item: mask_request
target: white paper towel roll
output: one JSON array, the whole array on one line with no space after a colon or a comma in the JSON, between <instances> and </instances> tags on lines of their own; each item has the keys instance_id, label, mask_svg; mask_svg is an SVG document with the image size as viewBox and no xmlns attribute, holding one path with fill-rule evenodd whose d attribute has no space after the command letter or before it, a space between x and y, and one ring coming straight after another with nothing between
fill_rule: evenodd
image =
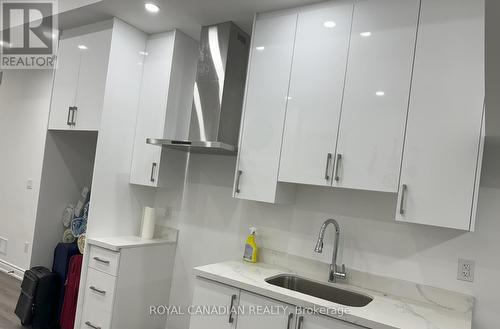
<instances>
[{"instance_id":1,"label":"white paper towel roll","mask_svg":"<svg viewBox=\"0 0 500 329\"><path fill-rule=\"evenodd\" d=\"M141 238L146 239L152 239L154 235L155 223L155 209L150 207L144 207L143 210L142 218L141 233Z\"/></svg>"}]
</instances>

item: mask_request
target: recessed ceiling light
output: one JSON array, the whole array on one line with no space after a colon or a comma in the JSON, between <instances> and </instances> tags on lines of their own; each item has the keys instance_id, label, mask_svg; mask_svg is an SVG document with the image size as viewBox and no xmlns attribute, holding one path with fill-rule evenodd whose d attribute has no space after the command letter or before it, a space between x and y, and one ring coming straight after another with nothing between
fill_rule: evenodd
<instances>
[{"instance_id":1,"label":"recessed ceiling light","mask_svg":"<svg viewBox=\"0 0 500 329\"><path fill-rule=\"evenodd\" d=\"M363 37L367 37L371 36L372 33L368 31L366 32L362 32L359 34Z\"/></svg>"},{"instance_id":2,"label":"recessed ceiling light","mask_svg":"<svg viewBox=\"0 0 500 329\"><path fill-rule=\"evenodd\" d=\"M378 96L384 96L385 94L385 92L383 91L377 91L375 94Z\"/></svg>"},{"instance_id":3,"label":"recessed ceiling light","mask_svg":"<svg viewBox=\"0 0 500 329\"><path fill-rule=\"evenodd\" d=\"M329 28L334 28L336 25L337 24L333 21L326 21L323 23L324 27Z\"/></svg>"},{"instance_id":4,"label":"recessed ceiling light","mask_svg":"<svg viewBox=\"0 0 500 329\"><path fill-rule=\"evenodd\" d=\"M78 45L78 48L81 50L87 50L88 49L87 46L83 45Z\"/></svg>"},{"instance_id":5,"label":"recessed ceiling light","mask_svg":"<svg viewBox=\"0 0 500 329\"><path fill-rule=\"evenodd\" d=\"M139 51L139 54L143 56L147 56L149 54L147 52L143 51Z\"/></svg>"},{"instance_id":6,"label":"recessed ceiling light","mask_svg":"<svg viewBox=\"0 0 500 329\"><path fill-rule=\"evenodd\" d=\"M256 50L261 51L262 51L266 48L263 46L258 46L257 45Z\"/></svg>"},{"instance_id":7,"label":"recessed ceiling light","mask_svg":"<svg viewBox=\"0 0 500 329\"><path fill-rule=\"evenodd\" d=\"M155 13L159 12L160 9L159 6L153 3L148 3L150 2L146 3L145 4L145 8L148 12Z\"/></svg>"}]
</instances>

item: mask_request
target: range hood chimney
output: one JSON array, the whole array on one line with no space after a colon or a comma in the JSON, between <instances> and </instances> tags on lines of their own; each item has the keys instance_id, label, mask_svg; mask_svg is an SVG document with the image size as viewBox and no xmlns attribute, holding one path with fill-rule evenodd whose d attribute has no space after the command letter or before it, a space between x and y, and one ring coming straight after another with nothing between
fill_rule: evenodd
<instances>
[{"instance_id":1,"label":"range hood chimney","mask_svg":"<svg viewBox=\"0 0 500 329\"><path fill-rule=\"evenodd\" d=\"M151 138L146 143L160 146L182 150L195 153L236 154L242 110L250 43L250 37L232 22L224 23L202 27L196 78L194 89L193 102L188 140L157 139Z\"/></svg>"}]
</instances>

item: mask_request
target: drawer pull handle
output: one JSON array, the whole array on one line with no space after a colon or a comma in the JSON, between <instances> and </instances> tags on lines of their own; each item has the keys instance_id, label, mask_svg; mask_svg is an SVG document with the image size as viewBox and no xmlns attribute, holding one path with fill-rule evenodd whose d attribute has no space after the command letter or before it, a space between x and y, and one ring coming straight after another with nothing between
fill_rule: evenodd
<instances>
[{"instance_id":1,"label":"drawer pull handle","mask_svg":"<svg viewBox=\"0 0 500 329\"><path fill-rule=\"evenodd\" d=\"M232 295L231 298L229 313L229 316L228 323L232 323L234 322L234 318L233 309L234 303L237 297L237 295Z\"/></svg>"},{"instance_id":2,"label":"drawer pull handle","mask_svg":"<svg viewBox=\"0 0 500 329\"><path fill-rule=\"evenodd\" d=\"M94 325L90 322L88 321L86 321L85 324L87 326L94 329L101 329L101 327Z\"/></svg>"},{"instance_id":3,"label":"drawer pull handle","mask_svg":"<svg viewBox=\"0 0 500 329\"><path fill-rule=\"evenodd\" d=\"M106 291L102 290L99 289L93 286L90 286L89 289L100 294L105 295L106 293Z\"/></svg>"},{"instance_id":4,"label":"drawer pull handle","mask_svg":"<svg viewBox=\"0 0 500 329\"><path fill-rule=\"evenodd\" d=\"M98 257L94 257L93 259L98 262L99 262L103 264L109 265L110 263L110 261L102 259Z\"/></svg>"}]
</instances>

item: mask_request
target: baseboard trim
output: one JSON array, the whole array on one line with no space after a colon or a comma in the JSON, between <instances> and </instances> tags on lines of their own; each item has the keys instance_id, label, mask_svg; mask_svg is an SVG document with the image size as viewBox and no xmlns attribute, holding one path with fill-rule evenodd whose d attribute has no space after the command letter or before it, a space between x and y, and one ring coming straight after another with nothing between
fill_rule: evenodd
<instances>
[{"instance_id":1,"label":"baseboard trim","mask_svg":"<svg viewBox=\"0 0 500 329\"><path fill-rule=\"evenodd\" d=\"M7 274L20 281L23 279L25 270L18 267L14 265L4 261L0 259L0 272Z\"/></svg>"}]
</instances>

